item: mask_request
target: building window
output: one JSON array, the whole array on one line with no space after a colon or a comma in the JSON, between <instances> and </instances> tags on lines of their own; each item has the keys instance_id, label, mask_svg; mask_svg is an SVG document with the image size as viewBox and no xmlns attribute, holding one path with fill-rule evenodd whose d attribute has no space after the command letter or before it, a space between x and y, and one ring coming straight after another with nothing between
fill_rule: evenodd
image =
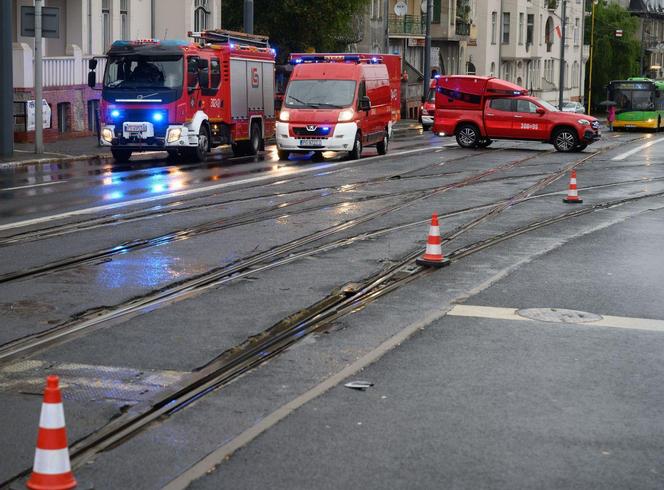
<instances>
[{"instance_id":1,"label":"building window","mask_svg":"<svg viewBox=\"0 0 664 490\"><path fill-rule=\"evenodd\" d=\"M443 0L434 0L433 4L432 21L433 24L440 24L441 16L441 1Z\"/></svg>"},{"instance_id":2,"label":"building window","mask_svg":"<svg viewBox=\"0 0 664 490\"><path fill-rule=\"evenodd\" d=\"M71 132L71 104L68 102L57 103L58 130L60 133Z\"/></svg>"},{"instance_id":3,"label":"building window","mask_svg":"<svg viewBox=\"0 0 664 490\"><path fill-rule=\"evenodd\" d=\"M528 14L527 19L526 43L527 46L533 44L534 32L534 15L532 14Z\"/></svg>"},{"instance_id":4,"label":"building window","mask_svg":"<svg viewBox=\"0 0 664 490\"><path fill-rule=\"evenodd\" d=\"M112 38L111 31L111 19L110 0L102 0L102 24L104 49L106 50L110 47Z\"/></svg>"},{"instance_id":5,"label":"building window","mask_svg":"<svg viewBox=\"0 0 664 490\"><path fill-rule=\"evenodd\" d=\"M490 72L489 76L495 76L495 69L496 67L495 62L492 62L490 66Z\"/></svg>"},{"instance_id":6,"label":"building window","mask_svg":"<svg viewBox=\"0 0 664 490\"><path fill-rule=\"evenodd\" d=\"M121 32L122 40L130 40L129 29L128 6L128 0L121 0L120 3Z\"/></svg>"},{"instance_id":7,"label":"building window","mask_svg":"<svg viewBox=\"0 0 664 490\"><path fill-rule=\"evenodd\" d=\"M497 21L497 12L492 12L491 37L491 42L492 44L496 44Z\"/></svg>"},{"instance_id":8,"label":"building window","mask_svg":"<svg viewBox=\"0 0 664 490\"><path fill-rule=\"evenodd\" d=\"M518 42L521 46L523 44L523 40L524 22L524 13L519 13L519 17L518 38Z\"/></svg>"},{"instance_id":9,"label":"building window","mask_svg":"<svg viewBox=\"0 0 664 490\"><path fill-rule=\"evenodd\" d=\"M510 12L503 12L502 17L502 44L509 44L510 40Z\"/></svg>"},{"instance_id":10,"label":"building window","mask_svg":"<svg viewBox=\"0 0 664 490\"><path fill-rule=\"evenodd\" d=\"M88 119L88 129L96 134L99 134L99 99L94 99L92 100L88 100L87 104L88 112L87 111Z\"/></svg>"},{"instance_id":11,"label":"building window","mask_svg":"<svg viewBox=\"0 0 664 490\"><path fill-rule=\"evenodd\" d=\"M476 75L476 68L474 64L472 62L468 61L467 63L466 70L467 74L470 75Z\"/></svg>"},{"instance_id":12,"label":"building window","mask_svg":"<svg viewBox=\"0 0 664 490\"><path fill-rule=\"evenodd\" d=\"M209 4L209 0L195 0L194 21L194 31L198 32L203 31L208 29L208 22L210 15Z\"/></svg>"},{"instance_id":13,"label":"building window","mask_svg":"<svg viewBox=\"0 0 664 490\"><path fill-rule=\"evenodd\" d=\"M539 19L539 34L538 38L540 47L542 44L542 38L543 40L542 34L543 18L542 14L540 14Z\"/></svg>"},{"instance_id":14,"label":"building window","mask_svg":"<svg viewBox=\"0 0 664 490\"><path fill-rule=\"evenodd\" d=\"M579 45L580 35L580 28L579 30L580 23L580 19L576 17L575 21L574 32L574 45L577 46Z\"/></svg>"},{"instance_id":15,"label":"building window","mask_svg":"<svg viewBox=\"0 0 664 490\"><path fill-rule=\"evenodd\" d=\"M547 52L551 52L553 44L554 26L552 17L549 17L546 22L545 35L545 42L547 46Z\"/></svg>"}]
</instances>

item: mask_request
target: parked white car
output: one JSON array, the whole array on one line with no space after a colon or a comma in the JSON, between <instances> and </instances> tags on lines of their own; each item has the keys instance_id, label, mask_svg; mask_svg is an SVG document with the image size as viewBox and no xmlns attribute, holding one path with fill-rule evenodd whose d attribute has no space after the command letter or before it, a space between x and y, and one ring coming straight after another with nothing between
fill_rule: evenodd
<instances>
[{"instance_id":1,"label":"parked white car","mask_svg":"<svg viewBox=\"0 0 664 490\"><path fill-rule=\"evenodd\" d=\"M585 110L584 106L580 103L579 102L567 101L568 102L563 102L563 107L562 111L565 112L571 112L576 113L585 114Z\"/></svg>"}]
</instances>

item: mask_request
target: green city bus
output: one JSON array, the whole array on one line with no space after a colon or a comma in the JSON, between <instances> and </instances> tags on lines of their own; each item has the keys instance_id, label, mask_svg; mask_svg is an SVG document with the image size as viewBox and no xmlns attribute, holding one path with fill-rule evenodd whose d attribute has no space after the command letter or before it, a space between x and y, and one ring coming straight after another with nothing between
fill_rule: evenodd
<instances>
[{"instance_id":1,"label":"green city bus","mask_svg":"<svg viewBox=\"0 0 664 490\"><path fill-rule=\"evenodd\" d=\"M608 100L615 102L616 116L613 125L614 129L646 129L659 130L664 125L664 81L657 81L647 78L633 77L626 80L611 81L608 86Z\"/></svg>"}]
</instances>

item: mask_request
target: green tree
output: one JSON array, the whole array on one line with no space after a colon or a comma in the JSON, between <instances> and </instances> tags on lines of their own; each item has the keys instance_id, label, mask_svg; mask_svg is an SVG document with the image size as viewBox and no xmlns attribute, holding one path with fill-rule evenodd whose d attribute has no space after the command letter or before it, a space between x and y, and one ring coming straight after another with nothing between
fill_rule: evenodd
<instances>
[{"instance_id":1,"label":"green tree","mask_svg":"<svg viewBox=\"0 0 664 490\"><path fill-rule=\"evenodd\" d=\"M348 43L356 41L352 22L356 16L361 16L369 0L336 0L332 2L328 0L254 0L254 33L270 36L270 43L278 49L278 62L284 62L289 53L313 50L320 52L334 52L343 51ZM223 0L222 5L223 28L241 31L243 27L243 0Z\"/></svg>"},{"instance_id":2,"label":"green tree","mask_svg":"<svg viewBox=\"0 0 664 490\"><path fill-rule=\"evenodd\" d=\"M600 0L595 9L595 23L593 63L592 72L592 104L596 106L600 102L606 99L606 87L611 80L618 80L640 75L639 64L641 45L637 35L639 19L631 15L626 9L615 3L608 3L604 0ZM589 15L586 20L586 26L585 39L590 40L591 30L591 19ZM616 37L615 30L623 30L623 37Z\"/></svg>"}]
</instances>

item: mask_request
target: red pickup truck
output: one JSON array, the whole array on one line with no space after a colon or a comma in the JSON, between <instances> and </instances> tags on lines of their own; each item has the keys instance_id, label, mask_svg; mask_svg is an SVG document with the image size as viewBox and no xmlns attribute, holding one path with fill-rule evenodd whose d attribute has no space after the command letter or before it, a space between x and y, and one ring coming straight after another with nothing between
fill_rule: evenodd
<instances>
[{"instance_id":1,"label":"red pickup truck","mask_svg":"<svg viewBox=\"0 0 664 490\"><path fill-rule=\"evenodd\" d=\"M464 148L488 147L494 139L533 140L554 144L555 149L562 152L581 151L601 137L600 124L596 118L584 115L562 112L548 102L529 96L526 89L506 81L492 77L464 76L443 76L436 80L435 111L433 131L441 136L456 136L457 143Z\"/></svg>"}]
</instances>

